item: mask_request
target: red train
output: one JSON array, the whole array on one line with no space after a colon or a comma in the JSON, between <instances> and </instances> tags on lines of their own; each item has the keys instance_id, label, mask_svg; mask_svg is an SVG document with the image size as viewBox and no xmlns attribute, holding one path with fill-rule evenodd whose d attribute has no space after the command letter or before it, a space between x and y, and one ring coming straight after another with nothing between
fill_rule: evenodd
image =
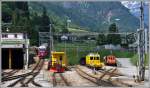
<instances>
[{"instance_id":1,"label":"red train","mask_svg":"<svg viewBox=\"0 0 150 88\"><path fill-rule=\"evenodd\" d=\"M109 55L104 58L105 62L106 65L117 66L117 61L115 56L113 55Z\"/></svg>"},{"instance_id":2,"label":"red train","mask_svg":"<svg viewBox=\"0 0 150 88\"><path fill-rule=\"evenodd\" d=\"M43 59L48 53L46 49L46 47L42 46L41 45L38 49L38 55L40 59Z\"/></svg>"}]
</instances>

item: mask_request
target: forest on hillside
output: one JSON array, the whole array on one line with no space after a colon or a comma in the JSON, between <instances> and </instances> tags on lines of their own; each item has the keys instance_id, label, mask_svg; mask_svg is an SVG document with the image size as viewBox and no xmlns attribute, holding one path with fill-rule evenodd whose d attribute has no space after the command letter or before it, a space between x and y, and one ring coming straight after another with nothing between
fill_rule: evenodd
<instances>
[{"instance_id":1,"label":"forest on hillside","mask_svg":"<svg viewBox=\"0 0 150 88\"><path fill-rule=\"evenodd\" d=\"M50 29L50 23L51 25L52 32L61 33L68 33L69 31L67 27L68 26L67 21L68 19L72 21L69 25L70 28L80 29L85 30L91 32L104 32L109 31L109 27L112 23L116 23L117 27L118 27L118 31L123 31L127 32L131 31L132 32L136 31L139 26L139 19L132 15L127 8L123 6L120 2L2 2L2 24L3 22L2 29L5 33L7 28L8 30L9 28L10 32L27 32L29 37L31 40L31 45L38 44L38 32L41 31L49 31ZM116 19L120 19L117 22ZM9 23L11 24L6 24Z\"/></svg>"}]
</instances>

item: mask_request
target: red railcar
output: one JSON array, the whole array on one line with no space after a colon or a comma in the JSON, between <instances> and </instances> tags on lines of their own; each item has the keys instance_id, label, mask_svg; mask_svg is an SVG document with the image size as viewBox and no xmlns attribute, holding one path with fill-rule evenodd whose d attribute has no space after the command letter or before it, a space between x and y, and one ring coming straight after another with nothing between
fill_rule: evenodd
<instances>
[{"instance_id":1,"label":"red railcar","mask_svg":"<svg viewBox=\"0 0 150 88\"><path fill-rule=\"evenodd\" d=\"M38 51L38 55L40 59L43 59L48 53L46 49L39 49Z\"/></svg>"},{"instance_id":2,"label":"red railcar","mask_svg":"<svg viewBox=\"0 0 150 88\"><path fill-rule=\"evenodd\" d=\"M117 61L115 56L113 55L109 55L105 57L105 63L106 65L110 65L117 66Z\"/></svg>"}]
</instances>

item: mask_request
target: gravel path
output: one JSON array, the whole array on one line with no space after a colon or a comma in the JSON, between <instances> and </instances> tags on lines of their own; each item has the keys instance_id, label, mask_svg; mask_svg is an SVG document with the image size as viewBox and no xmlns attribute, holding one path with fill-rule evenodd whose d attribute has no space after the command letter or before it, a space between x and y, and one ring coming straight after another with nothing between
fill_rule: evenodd
<instances>
[{"instance_id":1,"label":"gravel path","mask_svg":"<svg viewBox=\"0 0 150 88\"><path fill-rule=\"evenodd\" d=\"M66 71L64 74L65 78L69 80L67 81L70 82L72 86L77 87L94 87L98 86L85 79L80 76L79 75L75 70L74 68L70 69L73 71Z\"/></svg>"},{"instance_id":2,"label":"gravel path","mask_svg":"<svg viewBox=\"0 0 150 88\"><path fill-rule=\"evenodd\" d=\"M137 75L137 70L136 66L132 65L130 61L130 58L117 58L118 61L121 65L122 66L117 68L121 71L120 72L124 74L132 79L133 79L133 75ZM147 70L145 70L145 79L146 79L144 83L144 85L138 85L141 87L150 87L148 85L149 71Z\"/></svg>"},{"instance_id":3,"label":"gravel path","mask_svg":"<svg viewBox=\"0 0 150 88\"><path fill-rule=\"evenodd\" d=\"M137 70L136 66L133 66L130 62L129 58L117 58L118 61L121 65L122 66L118 68L121 72L122 73L130 77L134 77L132 76L137 74Z\"/></svg>"},{"instance_id":4,"label":"gravel path","mask_svg":"<svg viewBox=\"0 0 150 88\"><path fill-rule=\"evenodd\" d=\"M137 74L137 67L131 64L130 59L131 58L117 58L118 61L121 65L121 67L119 67L120 71L124 74L128 76L132 76ZM145 78L149 78L148 75L148 70L146 70L145 73Z\"/></svg>"}]
</instances>

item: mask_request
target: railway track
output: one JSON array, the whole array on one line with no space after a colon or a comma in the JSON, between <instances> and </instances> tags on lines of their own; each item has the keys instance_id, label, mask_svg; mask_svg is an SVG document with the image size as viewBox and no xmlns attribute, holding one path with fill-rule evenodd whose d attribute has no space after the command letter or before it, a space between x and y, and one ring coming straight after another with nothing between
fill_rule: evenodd
<instances>
[{"instance_id":1,"label":"railway track","mask_svg":"<svg viewBox=\"0 0 150 88\"><path fill-rule=\"evenodd\" d=\"M8 72L5 72L3 69L2 74L2 76L6 74L8 74L14 71L15 70L12 70Z\"/></svg>"},{"instance_id":2,"label":"railway track","mask_svg":"<svg viewBox=\"0 0 150 88\"><path fill-rule=\"evenodd\" d=\"M88 74L82 70L78 67L76 67L75 71L82 77L97 85L97 86L101 85L97 82L97 78L94 78L96 77L89 75L91 74Z\"/></svg>"},{"instance_id":3,"label":"railway track","mask_svg":"<svg viewBox=\"0 0 150 88\"><path fill-rule=\"evenodd\" d=\"M109 84L105 82L105 81L102 80L102 79L107 73L108 72L112 70L112 69L107 70L104 74L99 77L96 77L90 74L89 74L81 69L79 66L76 66L76 69L75 69L78 74L82 77L88 80L98 86L100 86L104 85L104 83L106 84ZM111 85L113 84L108 83L110 84L109 85L109 86L113 86L115 85ZM102 83L102 82L103 82L103 83Z\"/></svg>"},{"instance_id":4,"label":"railway track","mask_svg":"<svg viewBox=\"0 0 150 88\"><path fill-rule=\"evenodd\" d=\"M96 75L89 74L81 69L80 66L76 66L76 69L75 69L78 74L82 77L97 85L98 86L114 87L120 87L118 86L122 87L121 86L128 87L132 86L128 84L124 84L124 83L120 81L120 82L116 80L113 80L112 82L111 77L118 76L120 75L121 77L122 74L117 73L117 67L113 68L107 70L99 71L100 75L98 76L94 76Z\"/></svg>"},{"instance_id":5,"label":"railway track","mask_svg":"<svg viewBox=\"0 0 150 88\"><path fill-rule=\"evenodd\" d=\"M123 74L119 73L117 68L116 66L113 72L108 71L107 74L107 75L116 76L116 77L119 76L125 76ZM104 73L108 70L99 70L95 72L97 72Z\"/></svg>"},{"instance_id":6,"label":"railway track","mask_svg":"<svg viewBox=\"0 0 150 88\"><path fill-rule=\"evenodd\" d=\"M34 79L38 75L43 66L44 63L44 61L41 61L41 63L38 65L38 67L36 68L36 70L33 71L33 73L36 73L32 75L30 75L30 79L27 80L23 80L21 81L22 85L21 85L22 87L28 87L28 85L31 81L35 86L38 86L38 87L43 87L40 85L37 84L37 83L34 82ZM37 71L36 71L37 70Z\"/></svg>"},{"instance_id":7,"label":"railway track","mask_svg":"<svg viewBox=\"0 0 150 88\"><path fill-rule=\"evenodd\" d=\"M27 73L14 76L10 76L2 77L2 82L8 81L20 78L29 76L30 75L36 74L32 72L37 68L38 64L39 66L40 60L33 69L32 71Z\"/></svg>"},{"instance_id":8,"label":"railway track","mask_svg":"<svg viewBox=\"0 0 150 88\"><path fill-rule=\"evenodd\" d=\"M62 73L53 73L52 77L53 79L53 85L54 87L59 86L71 86L69 82L68 83L67 78L66 80Z\"/></svg>"},{"instance_id":9,"label":"railway track","mask_svg":"<svg viewBox=\"0 0 150 88\"><path fill-rule=\"evenodd\" d=\"M3 72L2 74L2 78L9 77L13 75L18 72L20 71L18 70L14 70L7 72Z\"/></svg>"},{"instance_id":10,"label":"railway track","mask_svg":"<svg viewBox=\"0 0 150 88\"><path fill-rule=\"evenodd\" d=\"M12 87L18 84L19 82L21 85L21 87L28 87L28 84L31 83L36 86L41 87L42 87L42 86L34 81L34 79L39 73L43 66L44 62L44 60L40 60L31 72L24 74L11 77L7 78L7 80L8 80L12 79L10 80L15 79L18 77L18 80L14 82L9 85L8 86L8 87ZM25 79L28 77L31 77L29 79ZM5 80L6 80L6 79L5 78Z\"/></svg>"}]
</instances>

